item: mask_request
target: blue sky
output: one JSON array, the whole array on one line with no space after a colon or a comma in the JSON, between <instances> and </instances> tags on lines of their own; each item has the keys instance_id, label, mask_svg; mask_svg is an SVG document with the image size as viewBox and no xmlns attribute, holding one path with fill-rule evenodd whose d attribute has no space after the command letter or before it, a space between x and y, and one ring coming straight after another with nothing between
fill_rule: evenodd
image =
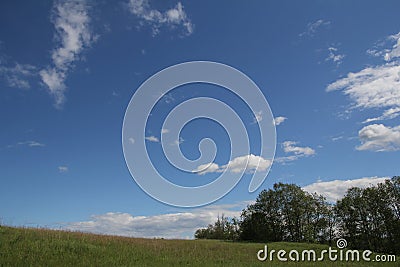
<instances>
[{"instance_id":1,"label":"blue sky","mask_svg":"<svg viewBox=\"0 0 400 267\"><path fill-rule=\"evenodd\" d=\"M365 186L399 174L400 136L400 26L398 1L306 1L253 1L249 3L226 1L160 1L132 0L95 2L96 1L55 1L1 1L0 8L0 118L2 126L0 133L0 217L3 223L15 225L58 227L96 232L138 236L192 237L194 229L206 225L222 213L233 217L262 191L277 182L295 183L309 190L325 194L331 200L338 198L351 185ZM267 99L276 120L277 140L276 157L266 180L256 192L250 194L247 189L250 179L247 174L228 195L208 206L186 209L165 205L148 196L133 180L126 166L121 143L122 122L128 103L139 86L152 75L169 66L193 60L206 60L227 64L245 73L257 84ZM204 96L216 98L228 104L240 114L250 133L257 135L253 128L255 116L235 97L211 85L193 84L177 88L158 102L146 128L147 146L162 171L169 173L169 166L160 153L160 126L168 113L177 105L189 99ZM198 157L198 143L205 137L213 138L219 149L215 164L222 166L228 163L229 144L225 130L212 121L198 120L186 125L181 134L181 150L190 159ZM175 182L190 186L206 183L216 178L220 172L210 170L208 174L174 175ZM257 137L249 141L257 152Z\"/></svg>"}]
</instances>

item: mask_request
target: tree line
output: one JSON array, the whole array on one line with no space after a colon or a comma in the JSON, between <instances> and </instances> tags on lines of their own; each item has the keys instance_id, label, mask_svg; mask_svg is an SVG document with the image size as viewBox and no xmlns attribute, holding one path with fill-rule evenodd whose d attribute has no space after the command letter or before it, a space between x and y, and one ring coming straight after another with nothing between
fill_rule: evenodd
<instances>
[{"instance_id":1,"label":"tree line","mask_svg":"<svg viewBox=\"0 0 400 267\"><path fill-rule=\"evenodd\" d=\"M210 224L207 228L199 229L195 232L195 239L215 239L239 241L272 242L286 241L291 242L302 242L319 243L332 245L332 242L339 238L346 238L349 247L355 249L367 249L380 252L400 254L400 176L396 176L377 185L365 188L355 187L348 189L344 197L335 203L330 203L321 195L308 193L295 184L276 183L272 189L262 191L258 196L254 204L248 205L242 212L240 218L228 218L222 215L214 224Z\"/></svg>"}]
</instances>

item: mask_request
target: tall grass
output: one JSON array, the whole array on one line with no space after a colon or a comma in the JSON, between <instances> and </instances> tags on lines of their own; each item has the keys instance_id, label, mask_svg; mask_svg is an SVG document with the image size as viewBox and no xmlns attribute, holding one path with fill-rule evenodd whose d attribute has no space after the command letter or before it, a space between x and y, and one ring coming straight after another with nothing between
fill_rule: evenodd
<instances>
[{"instance_id":1,"label":"tall grass","mask_svg":"<svg viewBox=\"0 0 400 267\"><path fill-rule=\"evenodd\" d=\"M99 235L76 232L61 231L44 229L15 228L0 226L0 266L272 266L399 266L399 258L396 263L356 262L332 262L328 261L322 262L261 262L257 260L257 251L263 248L265 244L249 243L239 243L210 240L177 240L149 239ZM328 247L322 245L298 243L285 243L281 242L268 244L269 249L284 249L288 251L292 249L302 250L309 249L322 250Z\"/></svg>"}]
</instances>

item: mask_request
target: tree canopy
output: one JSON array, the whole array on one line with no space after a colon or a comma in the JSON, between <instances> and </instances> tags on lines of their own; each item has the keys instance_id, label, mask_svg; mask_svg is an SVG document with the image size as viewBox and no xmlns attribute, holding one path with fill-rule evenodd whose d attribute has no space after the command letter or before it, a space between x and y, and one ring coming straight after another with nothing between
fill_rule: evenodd
<instances>
[{"instance_id":1,"label":"tree canopy","mask_svg":"<svg viewBox=\"0 0 400 267\"><path fill-rule=\"evenodd\" d=\"M344 197L335 203L328 203L324 197L315 193L311 194L294 184L276 183L272 189L262 191L258 196L254 204L248 205L242 212L240 218L227 218L223 216L214 223L203 229L198 229L195 234L196 238L266 242L275 242L279 241L323 243L331 244L336 238L346 238L350 247L360 249L369 249L377 252L400 253L400 203L400 176L396 176L382 183L365 188L354 187L349 189Z\"/></svg>"}]
</instances>

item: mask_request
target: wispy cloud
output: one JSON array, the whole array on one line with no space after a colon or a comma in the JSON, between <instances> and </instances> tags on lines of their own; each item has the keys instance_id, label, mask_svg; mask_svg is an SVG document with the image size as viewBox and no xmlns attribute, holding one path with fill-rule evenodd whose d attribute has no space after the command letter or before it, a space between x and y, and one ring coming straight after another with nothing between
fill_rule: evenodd
<instances>
[{"instance_id":1,"label":"wispy cloud","mask_svg":"<svg viewBox=\"0 0 400 267\"><path fill-rule=\"evenodd\" d=\"M276 126L280 125L281 124L286 120L287 120L287 118L282 116L281 116L274 118L274 122Z\"/></svg>"},{"instance_id":2,"label":"wispy cloud","mask_svg":"<svg viewBox=\"0 0 400 267\"><path fill-rule=\"evenodd\" d=\"M400 107L393 107L395 108L390 108L384 111L381 116L365 119L362 123L369 123L371 122L384 120L391 119L398 117L400 114Z\"/></svg>"},{"instance_id":3,"label":"wispy cloud","mask_svg":"<svg viewBox=\"0 0 400 267\"><path fill-rule=\"evenodd\" d=\"M151 26L153 35L157 35L160 31L160 28L165 25L174 28L180 26L184 28L186 36L193 33L194 26L191 21L188 17L181 2L178 2L175 7L168 10L164 12L151 8L148 0L130 0L128 5L129 7L129 11L140 19L142 24L147 24Z\"/></svg>"},{"instance_id":4,"label":"wispy cloud","mask_svg":"<svg viewBox=\"0 0 400 267\"><path fill-rule=\"evenodd\" d=\"M152 142L159 142L159 139L157 137L153 136L152 136L145 137L146 140Z\"/></svg>"},{"instance_id":5,"label":"wispy cloud","mask_svg":"<svg viewBox=\"0 0 400 267\"><path fill-rule=\"evenodd\" d=\"M42 81L47 87L50 93L54 97L56 107L61 107L65 100L65 95L64 95L66 88L65 81L69 72L73 66L74 62L80 59L80 55L84 49L89 47L96 38L91 31L89 26L91 20L89 16L89 6L85 0L74 0L70 1L56 1L51 15L51 19L55 27L56 48L51 53L53 63L52 66L40 71L40 74Z\"/></svg>"},{"instance_id":6,"label":"wispy cloud","mask_svg":"<svg viewBox=\"0 0 400 267\"><path fill-rule=\"evenodd\" d=\"M37 75L37 69L35 66L28 64L23 64L15 63L13 67L9 66L0 65L0 77L3 77L7 84L11 87L23 89L27 89L31 87L30 82L30 78Z\"/></svg>"},{"instance_id":7,"label":"wispy cloud","mask_svg":"<svg viewBox=\"0 0 400 267\"><path fill-rule=\"evenodd\" d=\"M290 141L286 141L282 143L282 145L283 151L288 154L290 154L287 156L274 158L277 163L285 163L287 162L296 160L302 157L306 157L311 156L316 154L315 150L309 147L305 147L297 146L298 142Z\"/></svg>"},{"instance_id":8,"label":"wispy cloud","mask_svg":"<svg viewBox=\"0 0 400 267\"><path fill-rule=\"evenodd\" d=\"M315 154L315 150L309 147L304 147L296 146L297 142L291 141L285 141L283 144L283 149L285 153L294 153L295 155L304 156L308 156L313 155Z\"/></svg>"},{"instance_id":9,"label":"wispy cloud","mask_svg":"<svg viewBox=\"0 0 400 267\"><path fill-rule=\"evenodd\" d=\"M261 122L263 118L262 115L262 111L259 111L254 114L254 118L253 123L257 123Z\"/></svg>"},{"instance_id":10,"label":"wispy cloud","mask_svg":"<svg viewBox=\"0 0 400 267\"><path fill-rule=\"evenodd\" d=\"M330 25L331 23L330 21L322 20L324 19L319 19L319 20L312 22L308 23L305 31L299 34L299 37L303 37L307 36L312 37L317 33L317 31L323 27L326 27Z\"/></svg>"},{"instance_id":11,"label":"wispy cloud","mask_svg":"<svg viewBox=\"0 0 400 267\"><path fill-rule=\"evenodd\" d=\"M358 133L360 141L363 143L355 149L360 150L367 150L379 152L388 151L400 151L400 126L395 127L391 128L386 126L382 124L373 124L363 127Z\"/></svg>"},{"instance_id":12,"label":"wispy cloud","mask_svg":"<svg viewBox=\"0 0 400 267\"><path fill-rule=\"evenodd\" d=\"M388 49L388 51L386 51L384 58L386 61L390 61L396 58L399 58L400 56L400 31L399 33L389 36L388 39L393 43L394 43L391 49Z\"/></svg>"},{"instance_id":13,"label":"wispy cloud","mask_svg":"<svg viewBox=\"0 0 400 267\"><path fill-rule=\"evenodd\" d=\"M371 66L354 73L348 73L346 77L340 79L328 85L326 89L328 92L336 90L340 90L349 97L352 102L351 110L356 108L361 109L374 109L383 110L380 116L369 118L363 121L363 123L370 123L376 121L391 119L400 116L400 84L399 79L400 67L400 63L397 59L400 55L400 32L388 37L377 45L372 49L368 50L368 53L375 56L383 56L386 63L381 65ZM374 124L363 127L358 134L361 144L355 148L358 150L381 151L396 151L400 150L400 126L394 127L388 127L382 124ZM385 48L388 42L391 44L389 48Z\"/></svg>"},{"instance_id":14,"label":"wispy cloud","mask_svg":"<svg viewBox=\"0 0 400 267\"><path fill-rule=\"evenodd\" d=\"M174 140L176 141L172 144L174 145L178 145L182 144L185 140L181 137L180 136L178 140Z\"/></svg>"},{"instance_id":15,"label":"wispy cloud","mask_svg":"<svg viewBox=\"0 0 400 267\"><path fill-rule=\"evenodd\" d=\"M332 137L331 140L331 141L335 142L340 140L344 138L343 136L334 136L336 137Z\"/></svg>"},{"instance_id":16,"label":"wispy cloud","mask_svg":"<svg viewBox=\"0 0 400 267\"><path fill-rule=\"evenodd\" d=\"M16 145L19 146L38 147L43 147L46 145L37 141L29 140L31 141L22 141L17 143ZM8 147L13 147L13 145L11 145Z\"/></svg>"},{"instance_id":17,"label":"wispy cloud","mask_svg":"<svg viewBox=\"0 0 400 267\"><path fill-rule=\"evenodd\" d=\"M383 40L379 41L373 48L367 50L367 54L378 57L382 57L385 61L391 61L395 59L400 57L400 32L396 34L390 35Z\"/></svg>"},{"instance_id":18,"label":"wispy cloud","mask_svg":"<svg viewBox=\"0 0 400 267\"><path fill-rule=\"evenodd\" d=\"M340 199L343 198L349 188L353 187L357 187L364 188L375 185L379 183L383 183L386 180L391 178L387 177L378 177L368 177L356 179L349 180L345 180L321 181L316 182L303 187L304 190L310 193L315 193L323 195L327 201L331 202L335 202Z\"/></svg>"},{"instance_id":19,"label":"wispy cloud","mask_svg":"<svg viewBox=\"0 0 400 267\"><path fill-rule=\"evenodd\" d=\"M357 108L365 109L380 108L386 108L386 111L379 117L366 120L368 122L377 120L394 118L400 115L400 83L399 81L400 65L393 63L388 63L383 65L372 67L368 67L356 73L349 73L346 78L342 78L328 85L326 89L328 92L336 90L340 90L353 101L352 109Z\"/></svg>"},{"instance_id":20,"label":"wispy cloud","mask_svg":"<svg viewBox=\"0 0 400 267\"><path fill-rule=\"evenodd\" d=\"M69 171L67 170L69 170L67 166L59 166L58 169L60 173L64 173Z\"/></svg>"},{"instance_id":21,"label":"wispy cloud","mask_svg":"<svg viewBox=\"0 0 400 267\"><path fill-rule=\"evenodd\" d=\"M221 166L215 163L211 163L205 164L199 166L194 170L192 172L197 174L202 175L209 173L213 173L227 171L234 173L240 173L244 171L249 173L253 173L255 171L265 171L269 168L271 164L271 160L265 159L261 157L250 154L251 155L246 155L234 158L226 164Z\"/></svg>"},{"instance_id":22,"label":"wispy cloud","mask_svg":"<svg viewBox=\"0 0 400 267\"><path fill-rule=\"evenodd\" d=\"M325 61L334 63L337 67L338 66L341 64L342 64L343 60L345 57L345 55L344 54L340 54L337 47L331 46L329 47L328 48L328 55L325 59Z\"/></svg>"},{"instance_id":23,"label":"wispy cloud","mask_svg":"<svg viewBox=\"0 0 400 267\"><path fill-rule=\"evenodd\" d=\"M64 228L72 230L105 234L139 237L178 238L193 238L196 230L200 228L207 227L208 224L215 222L217 216L223 215L229 217L240 216L241 211L251 201L245 201L232 204L212 205L206 207L180 212L148 216L135 216L129 213L111 212L104 214L91 216L90 220L85 221L68 223Z\"/></svg>"},{"instance_id":24,"label":"wispy cloud","mask_svg":"<svg viewBox=\"0 0 400 267\"><path fill-rule=\"evenodd\" d=\"M350 72L347 76L336 81L328 85L326 89L328 91L340 90L352 100L353 104L352 108L371 109L385 109L381 116L366 119L364 123L395 118L400 115L400 84L399 80L400 66L400 62L396 59L400 57L400 33L388 36L384 41L382 41L372 49L368 50L368 53L375 56L382 56L387 62L386 64L368 67L354 73Z\"/></svg>"},{"instance_id":25,"label":"wispy cloud","mask_svg":"<svg viewBox=\"0 0 400 267\"><path fill-rule=\"evenodd\" d=\"M172 93L168 93L164 95L163 94L162 98L165 102L167 104L173 103L175 100L174 95L173 97Z\"/></svg>"}]
</instances>

